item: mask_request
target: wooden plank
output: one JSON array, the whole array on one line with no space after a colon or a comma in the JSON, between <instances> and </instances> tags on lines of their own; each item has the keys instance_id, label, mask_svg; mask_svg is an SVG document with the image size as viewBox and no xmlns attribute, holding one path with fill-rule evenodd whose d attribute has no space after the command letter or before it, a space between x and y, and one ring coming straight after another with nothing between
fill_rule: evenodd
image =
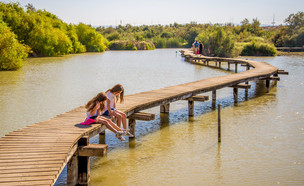
<instances>
[{"instance_id":1,"label":"wooden plank","mask_svg":"<svg viewBox=\"0 0 304 186\"><path fill-rule=\"evenodd\" d=\"M42 167L40 168L36 167L38 168L20 169L12 169L0 170L0 174L16 173L22 173L37 172L55 171L59 172L58 169L59 171L59 167Z\"/></svg>"},{"instance_id":2,"label":"wooden plank","mask_svg":"<svg viewBox=\"0 0 304 186\"><path fill-rule=\"evenodd\" d=\"M48 176L42 176L26 177L18 177L2 178L0 179L0 183L5 183L9 184L9 182L17 182L30 181L34 181L41 180L39 181L46 180L54 180L55 176L54 175L50 175Z\"/></svg>"},{"instance_id":3,"label":"wooden plank","mask_svg":"<svg viewBox=\"0 0 304 186\"><path fill-rule=\"evenodd\" d=\"M278 70L277 74L288 75L289 75L289 72L287 72L283 70Z\"/></svg>"},{"instance_id":4,"label":"wooden plank","mask_svg":"<svg viewBox=\"0 0 304 186\"><path fill-rule=\"evenodd\" d=\"M105 156L107 153L108 149L108 145L106 144L89 144L86 146L79 146L78 149L78 156Z\"/></svg>"},{"instance_id":5,"label":"wooden plank","mask_svg":"<svg viewBox=\"0 0 304 186\"><path fill-rule=\"evenodd\" d=\"M252 88L251 87L251 85L247 84L236 84L238 85L233 85L229 87L235 88L248 89Z\"/></svg>"},{"instance_id":6,"label":"wooden plank","mask_svg":"<svg viewBox=\"0 0 304 186\"><path fill-rule=\"evenodd\" d=\"M17 155L13 155L0 157L0 160L17 159L20 158L27 159L42 158L47 158L52 157L55 155L46 154L40 155L42 154L36 154L38 155L33 155L27 156L25 155L21 157ZM67 155L65 154L57 154L56 157L59 158L64 157Z\"/></svg>"},{"instance_id":7,"label":"wooden plank","mask_svg":"<svg viewBox=\"0 0 304 186\"><path fill-rule=\"evenodd\" d=\"M26 185L32 186L36 185L43 186L45 185L46 186L52 185L53 183L53 181L51 180L41 180L37 181L25 181L13 182L9 182L9 184L7 183L0 183L0 186L9 186L7 185L12 186L28 186Z\"/></svg>"},{"instance_id":8,"label":"wooden plank","mask_svg":"<svg viewBox=\"0 0 304 186\"><path fill-rule=\"evenodd\" d=\"M0 180L2 180L2 178L18 177L27 177L40 176L44 176L55 175L59 172L57 171L49 171L45 172L36 172L20 173L12 173L4 174L0 174Z\"/></svg>"},{"instance_id":9,"label":"wooden plank","mask_svg":"<svg viewBox=\"0 0 304 186\"><path fill-rule=\"evenodd\" d=\"M40 165L44 164L42 165L58 164L62 164L65 162L62 160L50 160L48 161L36 161L22 162L22 164L19 162L5 162L0 164L0 165L5 167L7 166L11 166L26 165Z\"/></svg>"},{"instance_id":10,"label":"wooden plank","mask_svg":"<svg viewBox=\"0 0 304 186\"><path fill-rule=\"evenodd\" d=\"M25 153L20 152L22 153L18 152L17 153L15 152L11 153L9 152L1 154L0 153L0 158L7 156L19 156L20 158L24 156L40 155L48 154L49 155L54 155L54 156L58 155L67 154L67 152L62 152L58 151L56 152L46 152L48 153L44 152L23 152Z\"/></svg>"},{"instance_id":11,"label":"wooden plank","mask_svg":"<svg viewBox=\"0 0 304 186\"><path fill-rule=\"evenodd\" d=\"M17 159L6 159L0 160L0 164L5 163L12 163L16 162L21 163L26 162L41 161L41 162L50 161L54 160L63 161L67 158L63 157L35 157L37 158Z\"/></svg>"},{"instance_id":12,"label":"wooden plank","mask_svg":"<svg viewBox=\"0 0 304 186\"><path fill-rule=\"evenodd\" d=\"M128 118L130 119L141 120L146 121L150 121L155 119L155 114L148 113L142 112L139 112L135 113L129 116Z\"/></svg>"},{"instance_id":13,"label":"wooden plank","mask_svg":"<svg viewBox=\"0 0 304 186\"><path fill-rule=\"evenodd\" d=\"M184 100L193 101L199 101L203 102L209 100L209 96L207 96L195 95L197 96L193 96L189 98L184 99Z\"/></svg>"},{"instance_id":14,"label":"wooden plank","mask_svg":"<svg viewBox=\"0 0 304 186\"><path fill-rule=\"evenodd\" d=\"M261 80L273 80L280 81L280 77L272 76L274 77L269 77L259 79Z\"/></svg>"},{"instance_id":15,"label":"wooden plank","mask_svg":"<svg viewBox=\"0 0 304 186\"><path fill-rule=\"evenodd\" d=\"M55 168L59 169L60 166L62 166L62 163L59 163L55 164L38 164L34 165L36 164L32 165L34 164L26 165L15 165L3 167L0 167L0 170L10 170L14 169L12 170L25 169L30 169L45 168Z\"/></svg>"}]
</instances>

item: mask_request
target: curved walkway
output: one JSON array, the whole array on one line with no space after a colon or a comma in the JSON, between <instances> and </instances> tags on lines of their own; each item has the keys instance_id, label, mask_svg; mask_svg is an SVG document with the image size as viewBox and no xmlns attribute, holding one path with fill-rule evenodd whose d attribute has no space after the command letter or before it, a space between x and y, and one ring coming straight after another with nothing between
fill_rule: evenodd
<instances>
[{"instance_id":1,"label":"curved walkway","mask_svg":"<svg viewBox=\"0 0 304 186\"><path fill-rule=\"evenodd\" d=\"M101 132L105 129L103 125L95 124L88 126L82 126L78 124L85 119L85 109L83 106L57 116L49 120L27 126L18 130L11 132L0 139L0 185L53 185L61 172L71 158L77 151L78 147L77 143L80 138L84 136L91 137ZM210 78L197 81L164 88L125 96L125 103L117 105L117 108L125 112L128 116L145 109L170 103L179 100L189 98L198 94L211 91L249 81L267 78L278 73L278 68L263 62L257 62L248 60L208 57L200 56L199 59L245 64L254 68L244 72L223 76ZM182 53L191 57L199 57L192 54L187 50L183 50Z\"/></svg>"}]
</instances>

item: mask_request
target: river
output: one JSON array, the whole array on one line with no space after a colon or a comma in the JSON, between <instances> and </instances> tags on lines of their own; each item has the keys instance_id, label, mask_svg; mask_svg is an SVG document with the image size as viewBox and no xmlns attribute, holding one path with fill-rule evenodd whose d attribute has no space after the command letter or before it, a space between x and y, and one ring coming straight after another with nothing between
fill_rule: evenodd
<instances>
[{"instance_id":1,"label":"river","mask_svg":"<svg viewBox=\"0 0 304 186\"><path fill-rule=\"evenodd\" d=\"M159 113L159 108L153 108L146 111L156 114L156 119L150 122L138 121L136 127L136 139L132 141L119 142L109 131L106 136L106 142L109 146L109 152L106 157L98 158L91 158L91 185L278 185L304 185L304 102L302 98L304 94L304 58L300 56L278 56L276 57L251 57L250 60L264 61L289 72L289 76L281 75L281 80L276 87L271 87L270 92L266 93L265 84L261 82L249 82L253 86L249 91L249 98L245 101L244 90L239 90L239 102L235 105L231 88L225 88L217 91L217 103L221 104L222 126L222 144L217 144L217 113L211 105L210 101L202 103L195 103L194 117L188 117L187 101L179 101L171 104L169 115ZM104 91L118 83L123 84L127 95L212 77L230 74L235 70L228 71L194 65L183 61L176 49L163 49L150 51L108 51L104 53L90 53L51 58L29 58L23 68L18 71L0 72L0 120L1 137L9 132L31 124L48 119L77 107L83 105L99 91ZM65 184L66 170L60 176L56 185ZM91 143L98 143L98 136L91 139ZM244 71L245 67L238 69Z\"/></svg>"}]
</instances>

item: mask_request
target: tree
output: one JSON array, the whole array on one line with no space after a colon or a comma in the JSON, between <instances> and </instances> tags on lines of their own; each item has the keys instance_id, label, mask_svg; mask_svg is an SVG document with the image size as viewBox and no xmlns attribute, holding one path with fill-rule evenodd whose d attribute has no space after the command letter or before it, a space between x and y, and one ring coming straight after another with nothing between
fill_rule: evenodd
<instances>
[{"instance_id":1,"label":"tree","mask_svg":"<svg viewBox=\"0 0 304 186\"><path fill-rule=\"evenodd\" d=\"M290 31L292 32L295 29L301 29L299 28L304 27L304 12L299 12L295 14L290 14L285 20L285 22L288 26Z\"/></svg>"},{"instance_id":2,"label":"tree","mask_svg":"<svg viewBox=\"0 0 304 186\"><path fill-rule=\"evenodd\" d=\"M29 3L26 5L27 11L31 11L36 12L36 10L34 6L31 4Z\"/></svg>"},{"instance_id":3,"label":"tree","mask_svg":"<svg viewBox=\"0 0 304 186\"><path fill-rule=\"evenodd\" d=\"M23 66L23 62L28 55L28 52L31 50L28 46L20 44L17 39L15 34L11 32L8 26L2 21L2 20L0 16L0 70L16 70L22 67Z\"/></svg>"}]
</instances>

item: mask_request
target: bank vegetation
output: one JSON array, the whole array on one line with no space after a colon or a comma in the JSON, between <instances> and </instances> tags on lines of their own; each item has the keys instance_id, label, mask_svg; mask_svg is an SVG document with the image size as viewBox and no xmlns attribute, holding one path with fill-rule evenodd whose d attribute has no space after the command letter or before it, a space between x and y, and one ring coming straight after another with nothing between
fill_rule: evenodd
<instances>
[{"instance_id":1,"label":"bank vegetation","mask_svg":"<svg viewBox=\"0 0 304 186\"><path fill-rule=\"evenodd\" d=\"M115 27L99 27L95 28L89 25L83 23L75 24L68 24L64 22L55 15L45 10L36 10L34 6L29 4L24 8L18 3L6 3L0 2L0 70L15 70L23 67L23 61L29 56L37 57L50 56L59 56L73 53L94 52L102 52L106 50L152 50L156 48L174 48L191 47L195 40L203 42L204 47L203 54L208 56L231 57L236 57L240 55L247 56L273 56L277 54L276 47L302 47L304 44L304 12L299 12L288 16L285 21L285 25L262 27L258 19L251 20L245 19L239 25L229 24L198 24L194 22L186 24L180 24L176 23L168 25L149 25L133 26L129 24Z\"/></svg>"}]
</instances>

